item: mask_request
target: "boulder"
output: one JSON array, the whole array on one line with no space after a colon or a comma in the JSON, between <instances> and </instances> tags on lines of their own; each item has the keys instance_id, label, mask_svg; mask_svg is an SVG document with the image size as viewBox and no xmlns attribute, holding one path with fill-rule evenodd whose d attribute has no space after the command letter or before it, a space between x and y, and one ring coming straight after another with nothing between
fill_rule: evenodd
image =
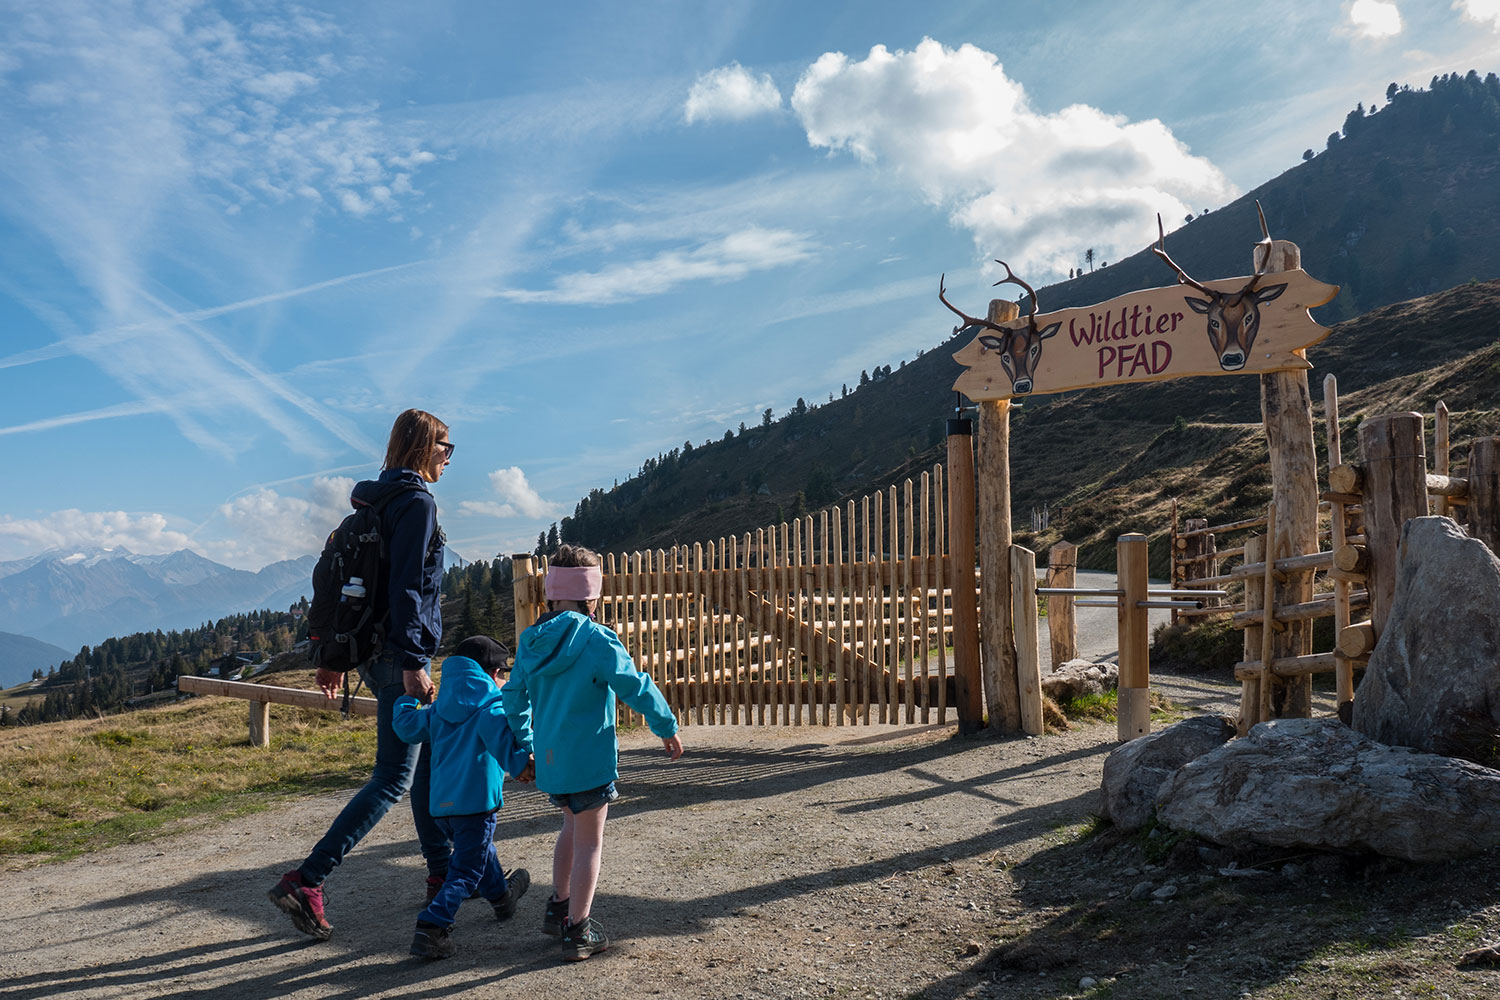
<instances>
[{"instance_id":1,"label":"boulder","mask_svg":"<svg viewBox=\"0 0 1500 1000\"><path fill-rule=\"evenodd\" d=\"M1500 575L1500 561L1483 542L1469 538L1452 520L1444 517L1422 517L1409 520L1403 529L1398 577L1391 611L1354 700L1353 728L1381 743L1405 746L1492 764L1496 759L1496 736L1500 731Z\"/></svg>"},{"instance_id":2,"label":"boulder","mask_svg":"<svg viewBox=\"0 0 1500 1000\"><path fill-rule=\"evenodd\" d=\"M1041 679L1042 693L1060 704L1082 695L1102 694L1118 687L1118 664L1107 661L1097 663L1084 659L1070 659L1057 667Z\"/></svg>"},{"instance_id":3,"label":"boulder","mask_svg":"<svg viewBox=\"0 0 1500 1000\"><path fill-rule=\"evenodd\" d=\"M1332 719L1276 719L1253 727L1245 738L1230 742L1182 766L1161 786L1156 805L1159 820L1172 828L1231 846L1261 845L1328 850L1366 850L1411 861L1437 861L1465 857L1500 845L1500 772L1466 761L1380 744Z\"/></svg>"},{"instance_id":4,"label":"boulder","mask_svg":"<svg viewBox=\"0 0 1500 1000\"><path fill-rule=\"evenodd\" d=\"M1235 726L1224 718L1216 716L1199 716L1182 721L1150 734L1125 743L1110 753L1103 766L1102 798L1104 815L1120 829L1128 831L1141 828L1151 819L1159 789L1170 775L1185 764L1218 747L1235 735Z\"/></svg>"}]
</instances>

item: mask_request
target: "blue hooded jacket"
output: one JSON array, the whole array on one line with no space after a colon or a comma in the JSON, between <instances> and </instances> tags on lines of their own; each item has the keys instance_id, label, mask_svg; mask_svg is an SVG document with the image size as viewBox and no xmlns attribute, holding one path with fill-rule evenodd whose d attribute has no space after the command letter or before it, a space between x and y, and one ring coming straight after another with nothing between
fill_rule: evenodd
<instances>
[{"instance_id":1,"label":"blue hooded jacket","mask_svg":"<svg viewBox=\"0 0 1500 1000\"><path fill-rule=\"evenodd\" d=\"M394 705L393 730L406 743L431 742L430 812L435 816L459 816L491 813L503 805L501 769L514 776L525 769L530 756L513 734L501 706L500 691L476 661L467 657L451 656L443 662L442 683L434 704L422 708L414 697L402 696Z\"/></svg>"},{"instance_id":2,"label":"blue hooded jacket","mask_svg":"<svg viewBox=\"0 0 1500 1000\"><path fill-rule=\"evenodd\" d=\"M383 470L377 480L359 482L352 491L352 499L371 504L393 492L398 493L382 511L382 528L388 544L385 579L378 581L375 593L376 607L386 607L385 630L387 644L394 652L395 665L404 670L420 670L435 656L443 633L439 600L444 553L444 540L436 519L436 503L420 473L404 468Z\"/></svg>"},{"instance_id":3,"label":"blue hooded jacket","mask_svg":"<svg viewBox=\"0 0 1500 1000\"><path fill-rule=\"evenodd\" d=\"M678 724L652 678L637 670L616 633L583 615L572 611L545 616L521 634L512 674L501 690L504 709L518 740L534 748L537 787L550 794L563 795L587 791L610 783L618 778L618 752L615 729L616 695L646 718L652 732L663 739L677 734Z\"/></svg>"}]
</instances>

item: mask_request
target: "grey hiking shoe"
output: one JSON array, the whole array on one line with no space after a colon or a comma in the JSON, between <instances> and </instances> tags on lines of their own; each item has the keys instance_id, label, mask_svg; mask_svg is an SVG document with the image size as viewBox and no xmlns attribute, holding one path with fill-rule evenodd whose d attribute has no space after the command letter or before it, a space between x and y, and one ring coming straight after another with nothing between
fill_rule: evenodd
<instances>
[{"instance_id":1,"label":"grey hiking shoe","mask_svg":"<svg viewBox=\"0 0 1500 1000\"><path fill-rule=\"evenodd\" d=\"M519 901L526 893L530 884L529 872L525 869L514 869L507 878L507 891L501 898L491 903L497 920L504 921L514 916Z\"/></svg>"},{"instance_id":2,"label":"grey hiking shoe","mask_svg":"<svg viewBox=\"0 0 1500 1000\"><path fill-rule=\"evenodd\" d=\"M542 933L554 937L559 937L562 933L563 925L567 919L569 909L568 900L559 900L554 897L548 899L541 927Z\"/></svg>"},{"instance_id":3,"label":"grey hiking shoe","mask_svg":"<svg viewBox=\"0 0 1500 1000\"><path fill-rule=\"evenodd\" d=\"M416 957L429 960L444 959L452 956L457 950L456 944L452 941L449 928L418 921L409 953Z\"/></svg>"},{"instance_id":4,"label":"grey hiking shoe","mask_svg":"<svg viewBox=\"0 0 1500 1000\"><path fill-rule=\"evenodd\" d=\"M609 940L601 925L591 917L585 917L580 923L567 922L562 929L561 942L564 961L582 961L594 954L606 950L609 946Z\"/></svg>"}]
</instances>

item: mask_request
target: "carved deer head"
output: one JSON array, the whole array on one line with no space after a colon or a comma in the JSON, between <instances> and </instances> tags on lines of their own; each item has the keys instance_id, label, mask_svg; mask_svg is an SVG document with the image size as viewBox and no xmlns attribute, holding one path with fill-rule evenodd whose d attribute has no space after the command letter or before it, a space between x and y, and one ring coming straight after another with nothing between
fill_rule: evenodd
<instances>
[{"instance_id":1,"label":"carved deer head","mask_svg":"<svg viewBox=\"0 0 1500 1000\"><path fill-rule=\"evenodd\" d=\"M986 319L978 319L963 313L945 299L943 281L940 277L940 299L944 305L964 320L964 325L955 328L954 333L992 329L996 334L981 334L978 338L982 352L990 350L999 351L1001 363L1010 380L1013 393L1021 395L1032 391L1035 372L1042 353L1043 341L1055 335L1061 327L1060 321L1040 330L1036 322L1037 298L1035 290L1015 275L1004 261L995 260L1007 269L1007 277L993 284L1016 283L1031 295L1031 309L1027 317L1027 326L1017 329L1003 327Z\"/></svg>"},{"instance_id":2,"label":"carved deer head","mask_svg":"<svg viewBox=\"0 0 1500 1000\"><path fill-rule=\"evenodd\" d=\"M1260 324L1260 305L1279 297L1288 286L1284 283L1257 288L1269 261L1271 242L1262 207L1256 202L1263 238L1256 246L1256 271L1247 284L1237 292L1216 291L1193 279L1168 256L1164 247L1164 230L1158 214L1159 240L1153 251L1177 273L1179 284L1186 284L1204 293L1208 298L1185 297L1184 301L1194 312L1207 317L1207 334L1223 371L1234 371L1243 368L1249 358Z\"/></svg>"}]
</instances>

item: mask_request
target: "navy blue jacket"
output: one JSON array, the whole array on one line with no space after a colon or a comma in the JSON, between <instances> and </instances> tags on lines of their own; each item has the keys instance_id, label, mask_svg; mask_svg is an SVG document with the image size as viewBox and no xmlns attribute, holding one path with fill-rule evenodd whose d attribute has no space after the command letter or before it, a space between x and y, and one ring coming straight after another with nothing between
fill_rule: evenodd
<instances>
[{"instance_id":1,"label":"navy blue jacket","mask_svg":"<svg viewBox=\"0 0 1500 1000\"><path fill-rule=\"evenodd\" d=\"M385 578L376 584L376 607L386 607L386 644L394 653L395 665L404 670L422 670L437 652L442 634L440 594L444 547L436 516L436 504L422 476L412 469L384 469L377 480L357 483L351 497L365 503L374 503L390 492L398 493L382 510L382 531L388 546Z\"/></svg>"}]
</instances>

